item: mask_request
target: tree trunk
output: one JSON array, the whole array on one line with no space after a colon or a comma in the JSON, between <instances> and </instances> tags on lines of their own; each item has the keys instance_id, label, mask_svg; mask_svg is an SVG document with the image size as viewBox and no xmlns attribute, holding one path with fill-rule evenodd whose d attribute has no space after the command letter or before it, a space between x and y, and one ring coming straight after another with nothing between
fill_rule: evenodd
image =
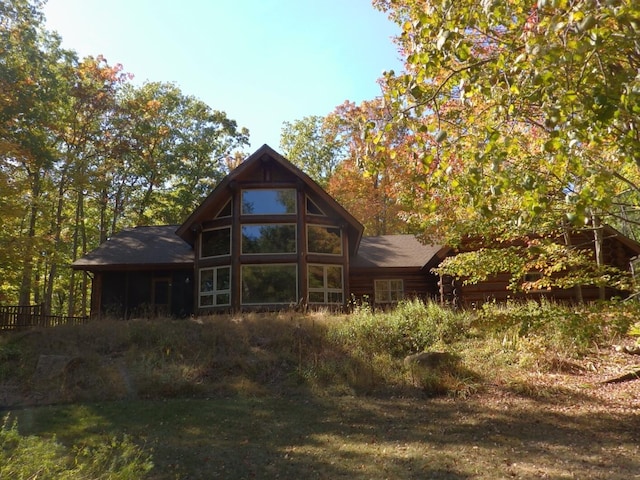
<instances>
[{"instance_id":1,"label":"tree trunk","mask_svg":"<svg viewBox=\"0 0 640 480\"><path fill-rule=\"evenodd\" d=\"M592 210L591 214L594 231L594 239L595 253L596 265L600 267L604 266L603 243L604 242L602 224L601 226L600 220ZM604 301L605 297L605 287L601 285L599 288L599 299Z\"/></svg>"},{"instance_id":2,"label":"tree trunk","mask_svg":"<svg viewBox=\"0 0 640 480\"><path fill-rule=\"evenodd\" d=\"M37 218L38 211L37 206L40 198L41 188L41 181L39 172L30 175L32 178L32 197L29 212L28 229L23 256L23 264L21 282L19 293L19 305L25 306L31 303L33 267Z\"/></svg>"},{"instance_id":3,"label":"tree trunk","mask_svg":"<svg viewBox=\"0 0 640 480\"><path fill-rule=\"evenodd\" d=\"M60 248L63 217L64 197L66 178L66 172L62 172L60 183L58 190L58 199L55 217L52 223L51 229L54 239L53 247L50 256L50 268L48 277L46 284L43 302L44 315L50 315L51 311L54 285L57 275L59 250Z\"/></svg>"},{"instance_id":4,"label":"tree trunk","mask_svg":"<svg viewBox=\"0 0 640 480\"><path fill-rule=\"evenodd\" d=\"M572 246L570 227L565 223L563 226L563 236L564 234L565 245L569 247ZM583 303L582 285L577 285L573 288L576 296L577 303Z\"/></svg>"}]
</instances>

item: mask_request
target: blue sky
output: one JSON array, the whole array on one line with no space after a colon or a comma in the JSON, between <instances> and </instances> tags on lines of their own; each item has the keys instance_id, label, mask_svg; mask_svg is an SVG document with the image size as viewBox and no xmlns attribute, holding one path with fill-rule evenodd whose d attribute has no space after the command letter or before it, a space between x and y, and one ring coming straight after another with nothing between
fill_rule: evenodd
<instances>
[{"instance_id":1,"label":"blue sky","mask_svg":"<svg viewBox=\"0 0 640 480\"><path fill-rule=\"evenodd\" d=\"M379 96L380 89L376 81L386 69L400 70L399 56L391 38L399 31L383 14L372 7L369 0L161 0L48 0L45 10L48 29L57 31L62 37L64 46L74 50L81 56L103 54L110 64L122 63L125 71L135 75L134 82L154 81L175 82L185 94L197 97L250 130L252 151L266 143L278 150L282 122L297 120L309 115L326 115L346 100L358 102Z\"/></svg>"}]
</instances>

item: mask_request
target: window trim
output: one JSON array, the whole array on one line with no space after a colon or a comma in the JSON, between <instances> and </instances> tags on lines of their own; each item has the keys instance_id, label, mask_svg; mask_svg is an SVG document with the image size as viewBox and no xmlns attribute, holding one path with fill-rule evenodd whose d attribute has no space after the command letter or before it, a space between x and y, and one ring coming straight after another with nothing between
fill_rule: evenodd
<instances>
[{"instance_id":1,"label":"window trim","mask_svg":"<svg viewBox=\"0 0 640 480\"><path fill-rule=\"evenodd\" d=\"M397 303L404 298L404 280L400 278L389 278L387 279L374 279L374 298L376 304L390 304ZM384 282L388 286L386 291L389 295L388 299L381 300L380 298L378 284ZM400 282L400 290L391 288L391 282ZM399 298L394 300L392 297L392 292L400 293Z\"/></svg>"},{"instance_id":2,"label":"window trim","mask_svg":"<svg viewBox=\"0 0 640 480\"><path fill-rule=\"evenodd\" d=\"M200 268L198 274L198 308L204 309L231 305L232 270L230 265L222 265L220 266L208 267ZM217 275L218 271L226 268L229 272L229 289L217 289ZM213 271L213 288L211 291L203 292L201 288L202 284L202 274L206 271ZM217 303L217 296L222 294L227 294L229 299L228 303ZM202 305L202 298L206 296L211 296L213 300L213 303L209 305Z\"/></svg>"}]
</instances>

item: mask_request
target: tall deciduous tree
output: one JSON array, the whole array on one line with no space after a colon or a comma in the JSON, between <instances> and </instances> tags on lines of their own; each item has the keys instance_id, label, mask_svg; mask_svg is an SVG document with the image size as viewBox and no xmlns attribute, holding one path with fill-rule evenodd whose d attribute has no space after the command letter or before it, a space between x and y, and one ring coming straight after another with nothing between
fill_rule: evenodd
<instances>
[{"instance_id":1,"label":"tall deciduous tree","mask_svg":"<svg viewBox=\"0 0 640 480\"><path fill-rule=\"evenodd\" d=\"M139 87L126 88L120 101L121 113L118 123L120 134L126 138L127 147L121 158L127 163L125 169L129 174L127 199L135 213L133 220L140 225L152 221L167 223L179 223L191 212L224 174L224 160L236 150L248 144L248 130L240 128L222 112L213 110L201 101L183 94L176 85L151 81Z\"/></svg>"},{"instance_id":2,"label":"tall deciduous tree","mask_svg":"<svg viewBox=\"0 0 640 480\"><path fill-rule=\"evenodd\" d=\"M47 188L51 178L50 173L56 158L57 116L65 101L65 74L73 59L73 54L60 48L60 39L42 28L41 2L33 3L21 0L13 0L2 4L0 24L0 74L3 97L0 118L0 133L2 148L2 169L9 177L22 179L25 203L20 230L17 236L21 237L20 248L21 268L19 298L20 304L28 304L31 300L33 282L41 277L35 271L43 260L38 254L46 250L45 242L49 239L41 234L43 228Z\"/></svg>"},{"instance_id":3,"label":"tall deciduous tree","mask_svg":"<svg viewBox=\"0 0 640 480\"><path fill-rule=\"evenodd\" d=\"M418 229L431 231L453 243L471 235L501 241L532 232L540 236L565 228L576 228L595 219L594 230L599 232L599 219L632 221L638 206L640 152L640 4L631 0L540 0L536 3L523 0L454 1L446 0L377 0L373 2L403 28L398 41L406 60L404 73L387 72L384 79L387 106L391 109L393 121L410 131L430 134L416 137L412 148L425 167L425 174L417 177L423 200L413 197L411 219ZM368 137L378 150L388 152L384 130L372 129Z\"/></svg>"},{"instance_id":4,"label":"tall deciduous tree","mask_svg":"<svg viewBox=\"0 0 640 480\"><path fill-rule=\"evenodd\" d=\"M336 115L329 115L325 117L317 116L310 116L291 122L284 122L281 133L280 146L285 157L299 167L320 185L326 187L337 168L347 155L347 140L341 133L338 127Z\"/></svg>"},{"instance_id":5,"label":"tall deciduous tree","mask_svg":"<svg viewBox=\"0 0 640 480\"><path fill-rule=\"evenodd\" d=\"M215 111L197 99L184 95L175 85L156 83L133 87L119 65L111 66L100 55L79 61L75 53L61 49L59 37L43 28L42 2L37 0L9 0L0 3L0 205L3 227L0 231L0 302L43 303L46 312L87 314L88 278L62 268L121 228L140 223L178 223L208 192L224 172L229 161L248 140L248 131L240 128L222 112Z\"/></svg>"},{"instance_id":6,"label":"tall deciduous tree","mask_svg":"<svg viewBox=\"0 0 640 480\"><path fill-rule=\"evenodd\" d=\"M629 200L629 190L637 193L640 143L640 5L632 0L541 0L536 4L526 0L456 1L375 0L375 4L403 27L398 41L406 57L406 72L399 75L391 73L385 77L388 103L394 107L395 119L412 131L426 130L441 141L440 148L417 144L423 162L438 171L435 178L471 201L476 209L489 213L503 202L510 206L511 226L525 223L550 209L565 214L572 222L588 219L591 211L619 215L619 202ZM519 209L508 200L517 192ZM637 206L637 195L631 203Z\"/></svg>"}]
</instances>

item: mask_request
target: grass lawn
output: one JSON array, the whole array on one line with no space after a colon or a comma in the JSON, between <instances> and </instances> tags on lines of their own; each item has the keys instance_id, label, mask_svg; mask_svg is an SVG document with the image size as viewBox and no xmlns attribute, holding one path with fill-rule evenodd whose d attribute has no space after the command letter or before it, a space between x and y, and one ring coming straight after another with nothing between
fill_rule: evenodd
<instances>
[{"instance_id":1,"label":"grass lawn","mask_svg":"<svg viewBox=\"0 0 640 480\"><path fill-rule=\"evenodd\" d=\"M113 436L126 434L152 456L155 466L149 477L154 479L265 478L449 479L546 478L633 479L640 473L640 417L635 401L604 400L588 391L534 399L501 388L465 399L412 399L353 397L320 397L307 395L285 398L280 397L158 400L151 401L139 400L16 409L12 414L24 434L55 435L63 443L100 441Z\"/></svg>"}]
</instances>

